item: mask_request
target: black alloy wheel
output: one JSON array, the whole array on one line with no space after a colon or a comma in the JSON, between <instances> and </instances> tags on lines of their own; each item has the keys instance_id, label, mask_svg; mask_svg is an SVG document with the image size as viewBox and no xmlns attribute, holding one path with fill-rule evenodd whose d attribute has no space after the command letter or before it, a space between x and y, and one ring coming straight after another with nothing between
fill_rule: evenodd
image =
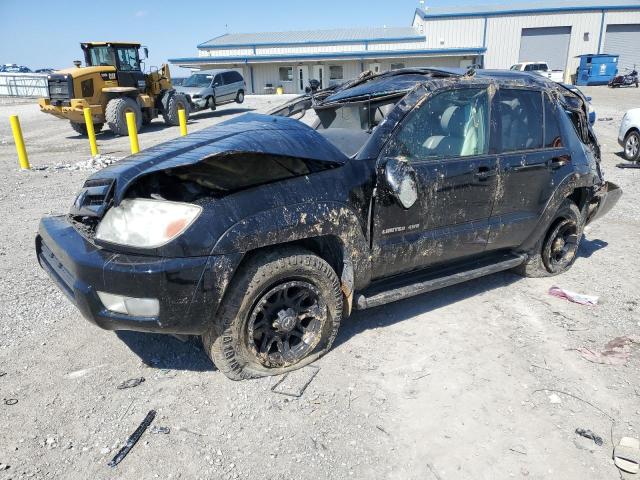
<instances>
[{"instance_id":1,"label":"black alloy wheel","mask_svg":"<svg viewBox=\"0 0 640 480\"><path fill-rule=\"evenodd\" d=\"M324 325L327 320L327 308L318 289L308 281L292 280L275 286L262 295L253 308L247 321L246 345L259 363L268 368L281 367L297 363L308 355L317 345L321 339Z\"/></svg>"}]
</instances>

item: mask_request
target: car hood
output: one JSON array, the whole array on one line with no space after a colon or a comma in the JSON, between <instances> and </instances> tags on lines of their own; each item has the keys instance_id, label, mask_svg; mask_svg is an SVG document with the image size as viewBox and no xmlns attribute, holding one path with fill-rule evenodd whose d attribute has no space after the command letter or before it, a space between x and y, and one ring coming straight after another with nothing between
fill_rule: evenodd
<instances>
[{"instance_id":1,"label":"car hood","mask_svg":"<svg viewBox=\"0 0 640 480\"><path fill-rule=\"evenodd\" d=\"M321 135L311 128L297 120L285 117L248 113L222 123L158 145L126 158L92 175L86 182L85 186L108 183L113 185L113 199L115 205L119 204L131 184L141 177L160 171L197 164L218 156L228 155L229 161L242 162L242 153L246 152L315 161L321 163L326 162L327 167L345 163L349 158Z\"/></svg>"},{"instance_id":2,"label":"car hood","mask_svg":"<svg viewBox=\"0 0 640 480\"><path fill-rule=\"evenodd\" d=\"M191 87L178 86L174 87L177 92L191 95L200 93L201 92L206 89L208 88L206 87Z\"/></svg>"}]
</instances>

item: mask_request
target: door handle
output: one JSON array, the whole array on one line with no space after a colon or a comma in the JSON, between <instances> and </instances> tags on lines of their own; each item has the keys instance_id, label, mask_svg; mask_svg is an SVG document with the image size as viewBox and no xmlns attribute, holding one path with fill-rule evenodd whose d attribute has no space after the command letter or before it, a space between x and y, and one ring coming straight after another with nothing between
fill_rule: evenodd
<instances>
[{"instance_id":1,"label":"door handle","mask_svg":"<svg viewBox=\"0 0 640 480\"><path fill-rule=\"evenodd\" d=\"M558 169L571 162L571 155L560 155L562 156L555 157L551 159L547 162L547 166L553 170Z\"/></svg>"},{"instance_id":2,"label":"door handle","mask_svg":"<svg viewBox=\"0 0 640 480\"><path fill-rule=\"evenodd\" d=\"M496 175L496 169L491 167L485 166L480 166L474 174L475 177L480 181L484 181L491 177Z\"/></svg>"}]
</instances>

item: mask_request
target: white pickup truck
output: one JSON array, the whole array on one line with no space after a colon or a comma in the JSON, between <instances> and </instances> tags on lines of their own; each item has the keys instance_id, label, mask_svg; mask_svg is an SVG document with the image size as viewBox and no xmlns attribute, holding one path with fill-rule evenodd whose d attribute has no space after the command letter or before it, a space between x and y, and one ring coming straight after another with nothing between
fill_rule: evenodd
<instances>
[{"instance_id":1,"label":"white pickup truck","mask_svg":"<svg viewBox=\"0 0 640 480\"><path fill-rule=\"evenodd\" d=\"M531 72L539 74L554 81L562 83L564 79L564 72L561 70L551 70L546 62L522 62L511 66L510 70Z\"/></svg>"}]
</instances>

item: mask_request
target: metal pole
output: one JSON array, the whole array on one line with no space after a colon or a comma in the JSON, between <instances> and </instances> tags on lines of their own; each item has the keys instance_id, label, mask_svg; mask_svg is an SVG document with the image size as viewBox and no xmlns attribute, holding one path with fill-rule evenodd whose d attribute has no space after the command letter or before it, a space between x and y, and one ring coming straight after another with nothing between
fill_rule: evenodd
<instances>
[{"instance_id":1,"label":"metal pole","mask_svg":"<svg viewBox=\"0 0 640 480\"><path fill-rule=\"evenodd\" d=\"M187 134L187 128L186 113L184 109L180 108L179 110L178 108L178 115L179 119L180 131L181 136L186 136Z\"/></svg>"},{"instance_id":2,"label":"metal pole","mask_svg":"<svg viewBox=\"0 0 640 480\"><path fill-rule=\"evenodd\" d=\"M95 135L94 125L92 119L91 110L88 106L83 109L87 132L90 144L92 158L98 155L98 150Z\"/></svg>"},{"instance_id":3,"label":"metal pole","mask_svg":"<svg viewBox=\"0 0 640 480\"><path fill-rule=\"evenodd\" d=\"M17 115L10 115L10 121L15 143L21 169L30 169L30 166L25 146L20 124L19 119Z\"/></svg>"},{"instance_id":4,"label":"metal pole","mask_svg":"<svg viewBox=\"0 0 640 480\"><path fill-rule=\"evenodd\" d=\"M137 132L136 126L135 113L133 112L126 112L126 118L130 143L131 153L135 154L139 152L139 148Z\"/></svg>"}]
</instances>

